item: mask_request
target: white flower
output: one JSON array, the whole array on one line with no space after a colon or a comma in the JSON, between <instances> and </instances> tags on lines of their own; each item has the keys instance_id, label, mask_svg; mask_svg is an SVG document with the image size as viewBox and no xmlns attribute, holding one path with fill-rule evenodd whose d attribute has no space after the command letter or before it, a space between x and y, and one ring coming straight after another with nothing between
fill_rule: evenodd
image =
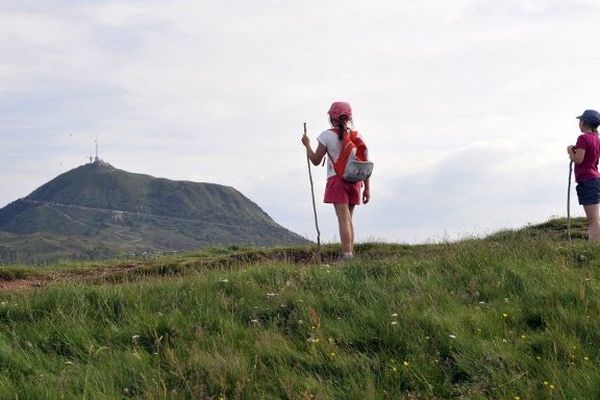
<instances>
[{"instance_id":1,"label":"white flower","mask_svg":"<svg viewBox=\"0 0 600 400\"><path fill-rule=\"evenodd\" d=\"M451 334L450 333L449 338L454 339L458 338L457 337L456 335Z\"/></svg>"},{"instance_id":2,"label":"white flower","mask_svg":"<svg viewBox=\"0 0 600 400\"><path fill-rule=\"evenodd\" d=\"M391 325L396 325L399 323L397 321L393 321L392 320Z\"/></svg>"},{"instance_id":3,"label":"white flower","mask_svg":"<svg viewBox=\"0 0 600 400\"><path fill-rule=\"evenodd\" d=\"M398 313L393 313L392 312L391 317L398 317Z\"/></svg>"},{"instance_id":4,"label":"white flower","mask_svg":"<svg viewBox=\"0 0 600 400\"><path fill-rule=\"evenodd\" d=\"M270 292L272 293L267 293L266 296L269 297L275 297L279 295L280 294L276 293Z\"/></svg>"},{"instance_id":5,"label":"white flower","mask_svg":"<svg viewBox=\"0 0 600 400\"><path fill-rule=\"evenodd\" d=\"M229 280L225 278L221 278L219 281L224 283L228 283L229 281Z\"/></svg>"}]
</instances>

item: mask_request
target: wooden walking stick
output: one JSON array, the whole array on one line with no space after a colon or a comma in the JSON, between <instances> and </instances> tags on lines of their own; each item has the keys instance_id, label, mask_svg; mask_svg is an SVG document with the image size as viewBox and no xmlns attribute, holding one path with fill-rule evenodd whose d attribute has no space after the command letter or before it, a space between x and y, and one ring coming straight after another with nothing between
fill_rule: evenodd
<instances>
[{"instance_id":1,"label":"wooden walking stick","mask_svg":"<svg viewBox=\"0 0 600 400\"><path fill-rule=\"evenodd\" d=\"M312 203L314 215L315 225L317 233L317 259L320 263L320 230L319 230L315 198L314 191L314 187L309 157L307 156L307 161L309 176L310 183L311 187ZM307 124L305 121L304 126L304 135L307 135Z\"/></svg>"},{"instance_id":2,"label":"wooden walking stick","mask_svg":"<svg viewBox=\"0 0 600 400\"><path fill-rule=\"evenodd\" d=\"M567 231L569 244L572 248L571 226L570 204L571 181L573 164L573 161L570 161L569 166L568 188L567 191Z\"/></svg>"}]
</instances>

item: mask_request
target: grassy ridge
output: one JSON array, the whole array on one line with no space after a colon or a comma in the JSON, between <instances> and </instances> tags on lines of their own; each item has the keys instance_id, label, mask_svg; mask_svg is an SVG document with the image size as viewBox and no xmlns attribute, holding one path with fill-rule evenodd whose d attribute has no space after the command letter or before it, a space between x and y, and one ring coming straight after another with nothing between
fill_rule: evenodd
<instances>
[{"instance_id":1,"label":"grassy ridge","mask_svg":"<svg viewBox=\"0 0 600 400\"><path fill-rule=\"evenodd\" d=\"M591 399L600 397L600 290L599 279L600 250L578 241L572 250L553 236L528 230L460 243L420 246L366 244L359 247L360 258L350 263L306 264L303 249L287 249L291 257L274 259L239 249L164 260L140 272L85 281L70 280L38 290L0 294L0 398L81 399L391 399L400 397L426 399L557 399L568 398Z\"/></svg>"}]
</instances>

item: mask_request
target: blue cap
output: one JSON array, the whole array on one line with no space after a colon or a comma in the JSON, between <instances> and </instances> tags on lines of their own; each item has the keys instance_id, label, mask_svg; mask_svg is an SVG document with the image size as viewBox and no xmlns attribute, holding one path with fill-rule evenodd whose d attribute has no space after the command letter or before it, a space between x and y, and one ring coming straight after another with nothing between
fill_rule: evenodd
<instances>
[{"instance_id":1,"label":"blue cap","mask_svg":"<svg viewBox=\"0 0 600 400\"><path fill-rule=\"evenodd\" d=\"M588 109L584 111L582 115L575 117L581 120L587 125L596 126L600 125L600 113L597 111Z\"/></svg>"}]
</instances>

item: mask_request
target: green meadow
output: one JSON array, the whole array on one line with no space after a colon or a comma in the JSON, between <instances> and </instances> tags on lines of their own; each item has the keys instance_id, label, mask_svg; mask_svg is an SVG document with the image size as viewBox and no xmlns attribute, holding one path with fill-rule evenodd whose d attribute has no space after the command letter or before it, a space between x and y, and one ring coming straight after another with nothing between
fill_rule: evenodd
<instances>
[{"instance_id":1,"label":"green meadow","mask_svg":"<svg viewBox=\"0 0 600 400\"><path fill-rule=\"evenodd\" d=\"M367 243L358 246L356 260L344 263L336 261L337 246L324 246L321 262L312 257L314 248L300 247L261 249L231 247L141 261L118 261L100 264L62 264L43 268L14 266L0 268L1 276L7 283L37 278L42 284L0 291L0 399L509 399L600 399L600 249L583 241L582 221L576 221L572 247L566 239L563 220L453 243L414 245Z\"/></svg>"}]
</instances>

